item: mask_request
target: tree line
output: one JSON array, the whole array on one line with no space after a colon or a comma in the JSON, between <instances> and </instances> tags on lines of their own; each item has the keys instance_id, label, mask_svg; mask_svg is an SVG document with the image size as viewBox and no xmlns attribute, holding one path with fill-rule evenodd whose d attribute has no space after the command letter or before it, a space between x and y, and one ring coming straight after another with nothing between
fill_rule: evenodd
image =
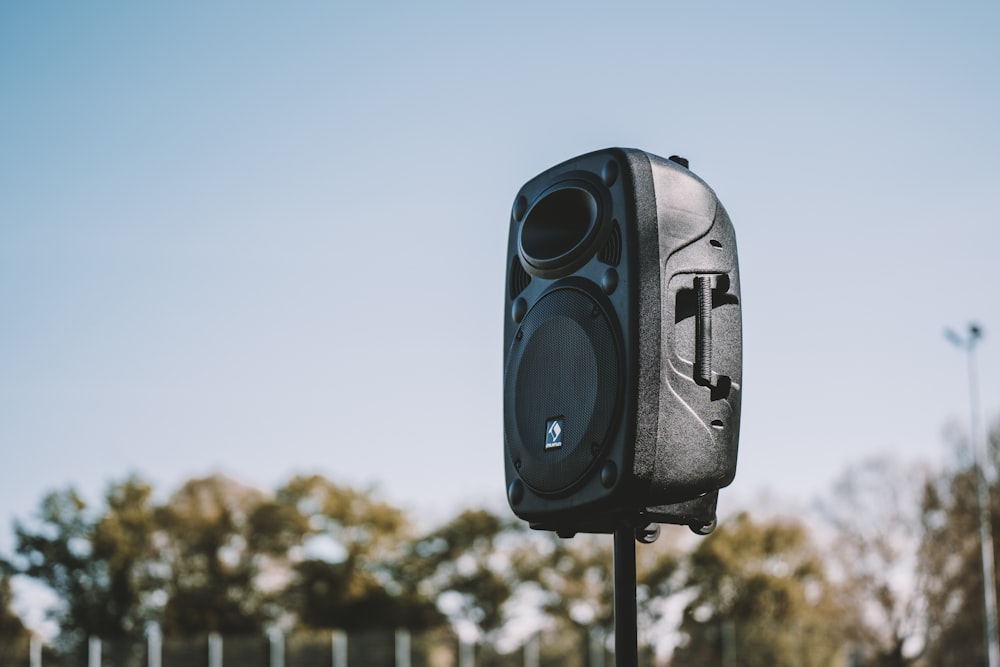
<instances>
[{"instance_id":1,"label":"tree line","mask_svg":"<svg viewBox=\"0 0 1000 667\"><path fill-rule=\"evenodd\" d=\"M318 475L296 476L270 493L215 475L189 480L164 502L156 502L151 484L136 475L110 484L101 504L91 507L72 487L46 493L32 517L14 522L15 551L0 559L0 641L26 636L27 630L12 608L11 577L28 577L49 586L61 603L50 612L59 629L58 643L70 649L91 637L139 640L154 622L165 637L260 634L273 627L287 632L324 629L355 631L402 628L418 631L451 627L512 649L537 629L571 643L597 629L613 633L611 538L580 535L569 540L528 529L510 515L481 508L463 510L440 525L422 531L407 513L367 490L342 485ZM848 469L809 517L761 516L751 510L724 519L713 534L699 539L669 527L656 545L638 548L639 625L643 640L661 645L677 665L727 664L737 654L742 667L823 666L851 661L858 666L973 665L984 663L982 588L974 468L959 446L952 464L937 470L876 458ZM1000 431L994 429L989 440L988 480L998 479ZM1000 535L1000 489L992 488L994 532Z\"/></svg>"}]
</instances>

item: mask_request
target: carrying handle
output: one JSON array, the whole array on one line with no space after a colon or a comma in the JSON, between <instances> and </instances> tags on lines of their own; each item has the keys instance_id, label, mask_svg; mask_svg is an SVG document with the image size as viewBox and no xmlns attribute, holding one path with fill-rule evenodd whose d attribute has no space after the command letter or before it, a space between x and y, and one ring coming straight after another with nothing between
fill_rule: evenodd
<instances>
[{"instance_id":1,"label":"carrying handle","mask_svg":"<svg viewBox=\"0 0 1000 667\"><path fill-rule=\"evenodd\" d=\"M695 360L694 369L696 383L703 385L713 385L712 359L712 312L713 308L712 291L713 276L707 275L697 275L694 279L694 286L697 297L697 311L695 336L696 340Z\"/></svg>"}]
</instances>

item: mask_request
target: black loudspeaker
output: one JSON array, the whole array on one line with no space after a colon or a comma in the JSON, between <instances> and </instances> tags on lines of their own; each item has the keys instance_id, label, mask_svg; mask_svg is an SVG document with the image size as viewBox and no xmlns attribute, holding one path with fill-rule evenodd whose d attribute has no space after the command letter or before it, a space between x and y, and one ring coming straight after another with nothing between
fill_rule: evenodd
<instances>
[{"instance_id":1,"label":"black loudspeaker","mask_svg":"<svg viewBox=\"0 0 1000 667\"><path fill-rule=\"evenodd\" d=\"M511 214L507 256L504 340L504 437L507 495L513 512L536 528L561 532L610 532L622 524L681 523L703 533L714 525L718 490L733 481L736 467L742 379L741 305L735 236L728 216L712 189L689 170L683 158L664 159L635 149L612 148L587 154L556 165L527 182L516 196Z\"/></svg>"}]
</instances>

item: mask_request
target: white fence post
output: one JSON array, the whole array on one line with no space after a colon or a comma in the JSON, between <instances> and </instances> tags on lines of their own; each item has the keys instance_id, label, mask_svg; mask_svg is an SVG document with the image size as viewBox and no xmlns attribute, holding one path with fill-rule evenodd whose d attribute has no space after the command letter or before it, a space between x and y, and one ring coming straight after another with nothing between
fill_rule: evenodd
<instances>
[{"instance_id":1,"label":"white fence post","mask_svg":"<svg viewBox=\"0 0 1000 667\"><path fill-rule=\"evenodd\" d=\"M284 667L285 662L284 657L284 635L278 628L272 628L268 633L270 648L270 659L269 663L270 667Z\"/></svg>"},{"instance_id":2,"label":"white fence post","mask_svg":"<svg viewBox=\"0 0 1000 667\"><path fill-rule=\"evenodd\" d=\"M88 667L101 667L101 651L102 653L101 639L97 637L88 637Z\"/></svg>"},{"instance_id":3,"label":"white fence post","mask_svg":"<svg viewBox=\"0 0 1000 667\"><path fill-rule=\"evenodd\" d=\"M40 638L38 635L32 634L29 645L29 661L30 667L41 667L42 663L42 643Z\"/></svg>"},{"instance_id":4,"label":"white fence post","mask_svg":"<svg viewBox=\"0 0 1000 667\"><path fill-rule=\"evenodd\" d=\"M348 636L342 631L333 631L331 636L332 646L332 659L333 667L347 667L348 649Z\"/></svg>"},{"instance_id":5,"label":"white fence post","mask_svg":"<svg viewBox=\"0 0 1000 667\"><path fill-rule=\"evenodd\" d=\"M147 667L161 667L162 659L162 636L159 626L155 624L151 624L147 630Z\"/></svg>"},{"instance_id":6,"label":"white fence post","mask_svg":"<svg viewBox=\"0 0 1000 667\"><path fill-rule=\"evenodd\" d=\"M459 646L458 667L475 667L475 642L470 640L459 638Z\"/></svg>"},{"instance_id":7,"label":"white fence post","mask_svg":"<svg viewBox=\"0 0 1000 667\"><path fill-rule=\"evenodd\" d=\"M539 667L540 663L540 635L537 633L531 635L526 642L523 649L523 661L524 667Z\"/></svg>"},{"instance_id":8,"label":"white fence post","mask_svg":"<svg viewBox=\"0 0 1000 667\"><path fill-rule=\"evenodd\" d=\"M736 629L735 622L731 620L724 620L721 627L722 641L722 667L736 667L737 663L736 649Z\"/></svg>"},{"instance_id":9,"label":"white fence post","mask_svg":"<svg viewBox=\"0 0 1000 667\"><path fill-rule=\"evenodd\" d=\"M591 628L589 633L590 645L590 663L591 667L604 667L605 663L605 649L606 639L605 634L601 628L595 626Z\"/></svg>"},{"instance_id":10,"label":"white fence post","mask_svg":"<svg viewBox=\"0 0 1000 667\"><path fill-rule=\"evenodd\" d=\"M223 640L220 634L216 632L211 632L208 637L208 667L222 667L223 663Z\"/></svg>"},{"instance_id":11,"label":"white fence post","mask_svg":"<svg viewBox=\"0 0 1000 667\"><path fill-rule=\"evenodd\" d=\"M397 629L395 633L395 667L411 667L411 637L408 629Z\"/></svg>"}]
</instances>

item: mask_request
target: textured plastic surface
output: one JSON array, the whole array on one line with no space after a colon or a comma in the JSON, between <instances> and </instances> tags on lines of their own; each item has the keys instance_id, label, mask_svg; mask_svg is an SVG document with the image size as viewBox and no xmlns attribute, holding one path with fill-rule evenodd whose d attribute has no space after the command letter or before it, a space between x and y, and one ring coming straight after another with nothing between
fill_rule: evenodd
<instances>
[{"instance_id":1,"label":"textured plastic surface","mask_svg":"<svg viewBox=\"0 0 1000 667\"><path fill-rule=\"evenodd\" d=\"M739 281L735 238L729 218L712 189L681 164L632 149L609 149L575 157L526 182L514 200L508 244L504 340L504 441L508 498L515 513L536 527L566 532L609 532L622 523L656 521L704 526L714 514L718 490L732 482L736 467L742 380L742 344Z\"/></svg>"}]
</instances>

